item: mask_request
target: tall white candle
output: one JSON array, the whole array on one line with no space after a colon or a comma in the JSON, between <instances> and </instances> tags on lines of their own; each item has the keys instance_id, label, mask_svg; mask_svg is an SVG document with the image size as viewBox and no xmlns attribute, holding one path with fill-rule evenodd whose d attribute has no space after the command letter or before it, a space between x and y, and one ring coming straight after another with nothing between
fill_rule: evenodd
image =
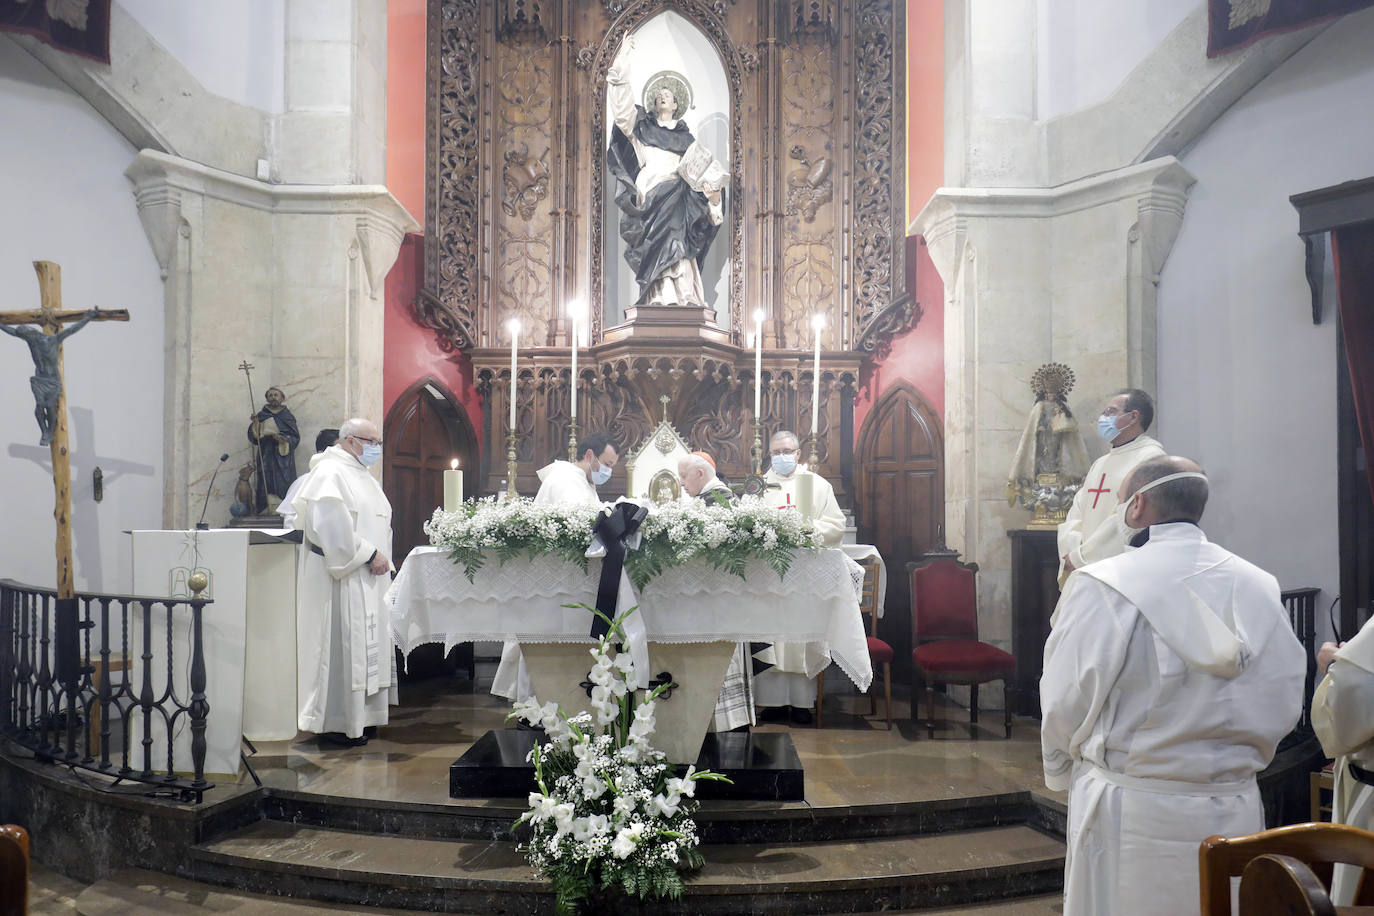
<instances>
[{"instance_id":1,"label":"tall white candle","mask_svg":"<svg viewBox=\"0 0 1374 916\"><path fill-rule=\"evenodd\" d=\"M756 423L760 421L762 380L761 369L762 341L762 326L764 318L764 311L760 309L754 313L756 328L754 337L755 343L755 381L754 417Z\"/></svg>"},{"instance_id":2,"label":"tall white candle","mask_svg":"<svg viewBox=\"0 0 1374 916\"><path fill-rule=\"evenodd\" d=\"M516 427L517 405L517 364L518 338L521 326L519 319L512 318L505 324L510 336L511 348L510 382L509 405L509 429L513 432Z\"/></svg>"},{"instance_id":3,"label":"tall white candle","mask_svg":"<svg viewBox=\"0 0 1374 916\"><path fill-rule=\"evenodd\" d=\"M571 346L571 378L570 382L571 400L570 414L572 423L576 425L577 415L577 396L578 376L577 367L579 338L578 333L578 318L580 311L580 303L575 301L569 304L569 314L571 322L570 342Z\"/></svg>"},{"instance_id":4,"label":"tall white candle","mask_svg":"<svg viewBox=\"0 0 1374 916\"><path fill-rule=\"evenodd\" d=\"M459 462L456 458L451 461L451 469L443 472L444 498L444 510L450 512L457 510L463 501L463 472L458 468Z\"/></svg>"},{"instance_id":5,"label":"tall white candle","mask_svg":"<svg viewBox=\"0 0 1374 916\"><path fill-rule=\"evenodd\" d=\"M821 374L820 365L821 347L820 340L824 319L822 315L817 314L813 316L814 342L813 381L813 392L811 416L811 434L813 438L813 452L819 455L818 422Z\"/></svg>"}]
</instances>

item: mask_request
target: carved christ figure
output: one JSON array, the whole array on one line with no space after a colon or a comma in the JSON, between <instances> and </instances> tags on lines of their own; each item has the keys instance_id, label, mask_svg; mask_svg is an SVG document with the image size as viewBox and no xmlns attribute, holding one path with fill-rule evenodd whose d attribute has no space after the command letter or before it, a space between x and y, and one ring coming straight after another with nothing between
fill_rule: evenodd
<instances>
[{"instance_id":1,"label":"carved christ figure","mask_svg":"<svg viewBox=\"0 0 1374 916\"><path fill-rule=\"evenodd\" d=\"M55 412L62 390L62 381L59 368L58 351L63 340L77 332L99 314L99 309L91 308L83 318L52 335L46 334L41 327L34 325L10 326L0 323L0 331L23 340L28 344L34 363L34 375L30 378L32 392L35 399L35 417L40 428L40 445L48 445L52 442L56 421Z\"/></svg>"},{"instance_id":2,"label":"carved christ figure","mask_svg":"<svg viewBox=\"0 0 1374 916\"><path fill-rule=\"evenodd\" d=\"M634 102L628 62L635 46L633 36L627 36L607 74L609 107L615 122L607 155L609 167L616 182L615 200L621 212L620 235L627 245L626 260L635 273L639 289L636 305L706 305L700 268L723 219L722 190L729 174L695 138L680 117L685 104L668 88L659 89L652 98L652 113Z\"/></svg>"}]
</instances>

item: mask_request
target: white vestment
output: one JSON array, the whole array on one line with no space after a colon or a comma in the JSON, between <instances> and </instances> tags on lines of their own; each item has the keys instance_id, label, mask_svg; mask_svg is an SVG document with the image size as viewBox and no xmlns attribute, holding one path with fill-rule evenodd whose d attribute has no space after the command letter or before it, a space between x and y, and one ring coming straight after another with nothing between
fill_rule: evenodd
<instances>
[{"instance_id":1,"label":"white vestment","mask_svg":"<svg viewBox=\"0 0 1374 916\"><path fill-rule=\"evenodd\" d=\"M1165 455L1164 450L1158 441L1146 435L1141 435L1132 441L1112 449L1092 464L1079 491L1075 495L1065 521L1058 526L1058 553L1061 558L1059 580L1062 587L1067 577L1062 560L1066 555L1075 568L1119 554L1124 550L1133 532L1124 522L1124 503L1119 502L1118 492L1127 475L1142 461Z\"/></svg>"},{"instance_id":2,"label":"white vestment","mask_svg":"<svg viewBox=\"0 0 1374 916\"><path fill-rule=\"evenodd\" d=\"M588 504L599 505L601 501L595 487L589 480L585 471L576 464L563 460L556 460L537 471L541 484L533 502L540 505L571 505ZM507 641L503 643L501 658L491 686L491 694L515 701L524 700L534 693L519 642Z\"/></svg>"},{"instance_id":3,"label":"white vestment","mask_svg":"<svg viewBox=\"0 0 1374 916\"><path fill-rule=\"evenodd\" d=\"M308 478L310 473L308 469L306 472L296 477L291 484L275 511L282 516L283 528L295 528L296 511L293 505L294 499Z\"/></svg>"},{"instance_id":4,"label":"white vestment","mask_svg":"<svg viewBox=\"0 0 1374 916\"><path fill-rule=\"evenodd\" d=\"M297 603L298 673L298 728L314 733L339 732L358 738L366 727L388 722L388 703L397 703L395 668L384 597L391 577L374 575L367 566L375 550L389 557L392 548L391 507L375 477L352 455L336 445L312 457L310 474L293 500L295 527L303 531L306 549L301 551Z\"/></svg>"},{"instance_id":5,"label":"white vestment","mask_svg":"<svg viewBox=\"0 0 1374 916\"><path fill-rule=\"evenodd\" d=\"M790 706L809 707L816 702L814 678L826 666L826 660L813 645L779 640L773 643L773 667L754 677L754 697L756 705L762 707ZM840 545L845 527L845 517L837 502L833 487L823 475L813 474L810 516L823 546L834 547ZM765 490L764 499L771 507L799 509L797 489L799 477L808 467L801 463L791 475L781 476L770 468L763 479L772 486Z\"/></svg>"},{"instance_id":6,"label":"white vestment","mask_svg":"<svg viewBox=\"0 0 1374 916\"><path fill-rule=\"evenodd\" d=\"M1207 835L1245 835L1264 828L1256 776L1271 760L1278 742L1296 724L1303 699L1307 655L1291 629L1274 577L1208 541L1194 524L1152 525L1147 545L1073 573L1061 604L1060 619L1047 640L1041 683L1043 765L1048 788L1069 791L1064 916L1126 916L1198 911L1198 847Z\"/></svg>"},{"instance_id":7,"label":"white vestment","mask_svg":"<svg viewBox=\"0 0 1374 916\"><path fill-rule=\"evenodd\" d=\"M1367 829L1374 829L1374 786L1355 780L1348 770L1351 762L1366 770L1374 770L1374 622L1367 622L1357 635L1340 647L1314 695L1311 715L1313 728L1327 756L1335 758L1332 821ZM1360 871L1352 866L1337 865L1334 873L1331 892L1332 902L1338 906L1351 905Z\"/></svg>"}]
</instances>

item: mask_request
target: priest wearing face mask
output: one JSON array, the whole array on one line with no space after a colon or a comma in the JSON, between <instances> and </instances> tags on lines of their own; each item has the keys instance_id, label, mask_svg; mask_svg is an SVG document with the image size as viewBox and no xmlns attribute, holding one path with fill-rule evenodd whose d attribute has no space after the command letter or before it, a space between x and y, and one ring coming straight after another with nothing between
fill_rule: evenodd
<instances>
[{"instance_id":1,"label":"priest wearing face mask","mask_svg":"<svg viewBox=\"0 0 1374 916\"><path fill-rule=\"evenodd\" d=\"M593 433L584 437L576 446L577 461L556 460L537 471L541 484L533 502L540 505L598 505L603 502L595 488L609 481L619 452L604 433ZM529 697L533 692L527 668L518 641L503 642L501 658L490 689L493 695L516 701Z\"/></svg>"},{"instance_id":2,"label":"priest wearing face mask","mask_svg":"<svg viewBox=\"0 0 1374 916\"><path fill-rule=\"evenodd\" d=\"M797 486L800 475L809 469L800 461L801 455L798 437L792 431L780 430L773 435L770 441L770 466L764 478L768 486L764 497L769 505L779 508L798 508ZM836 499L833 487L826 478L819 474L813 474L813 485L809 515L824 546L833 547L840 545L845 526L845 518Z\"/></svg>"},{"instance_id":3,"label":"priest wearing face mask","mask_svg":"<svg viewBox=\"0 0 1374 916\"><path fill-rule=\"evenodd\" d=\"M1134 532L1124 522L1124 504L1119 503L1118 496L1122 483L1140 462L1166 454L1159 441L1145 434L1154 419L1154 403L1147 393L1138 389L1124 389L1111 396L1098 419L1097 429L1100 437L1110 445L1110 451L1094 462L1074 499L1065 521L1058 528L1058 552L1061 557L1059 580L1061 587L1071 572L1088 564L1121 553Z\"/></svg>"},{"instance_id":4,"label":"priest wearing face mask","mask_svg":"<svg viewBox=\"0 0 1374 916\"><path fill-rule=\"evenodd\" d=\"M1122 494L1127 524L1141 532L1141 547L1084 567L1070 578L1045 649L1041 682L1043 769L1048 788L1070 792L1063 916L1124 915L1198 912L1198 843L1209 835L1244 836L1265 827L1255 775L1271 763L1277 744L1299 720L1307 667L1304 648L1294 634L1274 576L1207 540L1198 524L1208 499L1208 482L1200 467L1188 459L1164 456L1143 462L1127 476Z\"/></svg>"},{"instance_id":5,"label":"priest wearing face mask","mask_svg":"<svg viewBox=\"0 0 1374 916\"><path fill-rule=\"evenodd\" d=\"M534 500L536 504L555 505L598 504L602 502L596 488L609 481L618 456L618 450L605 433L593 433L584 437L577 445L576 452L579 457L575 462L556 460L537 471L541 484Z\"/></svg>"},{"instance_id":6,"label":"priest wearing face mask","mask_svg":"<svg viewBox=\"0 0 1374 916\"><path fill-rule=\"evenodd\" d=\"M367 419L350 419L340 426L338 442L312 457L309 476L292 500L295 527L303 532L305 549L301 551L297 597L298 693L298 727L344 747L366 744L367 734L388 721L388 705L398 701L384 595L390 583L391 505L370 470L382 457L382 437L376 425Z\"/></svg>"}]
</instances>

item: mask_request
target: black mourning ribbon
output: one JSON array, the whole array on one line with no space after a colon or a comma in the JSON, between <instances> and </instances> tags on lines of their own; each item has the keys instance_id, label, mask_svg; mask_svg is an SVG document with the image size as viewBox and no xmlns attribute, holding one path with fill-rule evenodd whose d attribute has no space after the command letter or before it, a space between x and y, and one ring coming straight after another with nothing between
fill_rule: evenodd
<instances>
[{"instance_id":1,"label":"black mourning ribbon","mask_svg":"<svg viewBox=\"0 0 1374 916\"><path fill-rule=\"evenodd\" d=\"M616 618L620 581L627 549L624 540L635 533L648 515L648 509L631 502L616 503L598 516L593 528L594 534L600 538L606 549L599 581L595 607L605 618L594 616L589 636L597 640L609 632L608 621Z\"/></svg>"}]
</instances>

